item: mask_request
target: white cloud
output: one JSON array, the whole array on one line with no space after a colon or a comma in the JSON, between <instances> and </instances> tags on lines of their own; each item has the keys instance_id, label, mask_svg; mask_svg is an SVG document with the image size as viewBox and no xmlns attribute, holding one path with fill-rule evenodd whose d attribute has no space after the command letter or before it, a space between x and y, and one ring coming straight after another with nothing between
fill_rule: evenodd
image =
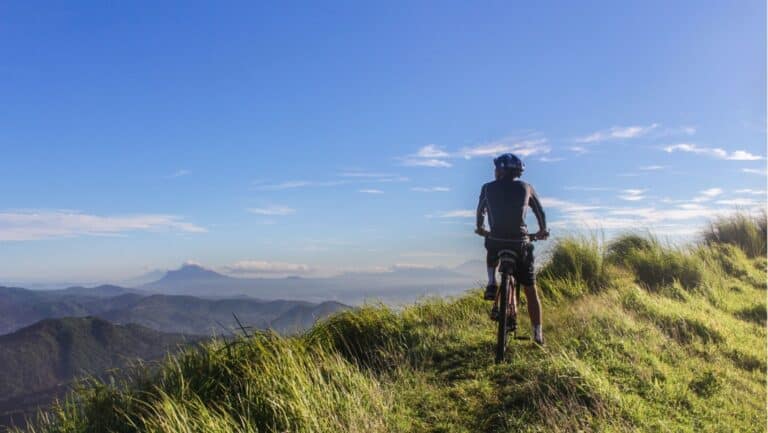
<instances>
[{"instance_id":1,"label":"white cloud","mask_svg":"<svg viewBox=\"0 0 768 433\"><path fill-rule=\"evenodd\" d=\"M594 210L601 209L601 207L596 205L587 205L568 201L550 197L545 197L540 200L543 207L548 208L546 207L556 208L564 212L569 213L581 213Z\"/></svg>"},{"instance_id":2,"label":"white cloud","mask_svg":"<svg viewBox=\"0 0 768 433\"><path fill-rule=\"evenodd\" d=\"M572 146L567 149L578 154L583 154L588 153L588 151L585 147L579 146Z\"/></svg>"},{"instance_id":3,"label":"white cloud","mask_svg":"<svg viewBox=\"0 0 768 433\"><path fill-rule=\"evenodd\" d=\"M621 191L624 194L619 195L619 198L626 201L638 201L642 200L646 197L642 194L647 191L644 189L625 189Z\"/></svg>"},{"instance_id":4,"label":"white cloud","mask_svg":"<svg viewBox=\"0 0 768 433\"><path fill-rule=\"evenodd\" d=\"M454 166L449 160L458 158L469 159L477 157L490 157L505 153L514 153L519 156L524 157L540 154L548 154L551 149L546 143L546 139L541 138L529 139L515 139L510 137L474 146L464 147L457 151L451 152L433 144L422 147L416 153L400 158L404 166L413 166L447 168Z\"/></svg>"},{"instance_id":5,"label":"white cloud","mask_svg":"<svg viewBox=\"0 0 768 433\"><path fill-rule=\"evenodd\" d=\"M451 189L447 187L414 187L410 189L412 190L410 191L420 192L447 192L451 191Z\"/></svg>"},{"instance_id":6,"label":"white cloud","mask_svg":"<svg viewBox=\"0 0 768 433\"><path fill-rule=\"evenodd\" d=\"M198 233L207 231L206 229L188 222L177 216L156 214L144 214L125 216L103 216L86 214L74 211L6 211L0 213L0 241L13 241L34 240L89 235L114 236L129 232L144 231L161 231L165 230Z\"/></svg>"},{"instance_id":7,"label":"white cloud","mask_svg":"<svg viewBox=\"0 0 768 433\"><path fill-rule=\"evenodd\" d=\"M362 171L346 171L339 174L340 177L351 178L360 180L362 182L368 181L373 182L404 182L410 179L395 173L385 173Z\"/></svg>"},{"instance_id":8,"label":"white cloud","mask_svg":"<svg viewBox=\"0 0 768 433\"><path fill-rule=\"evenodd\" d=\"M226 273L234 274L257 275L272 275L279 274L284 275L288 274L291 275L306 274L316 271L313 267L303 264L299 264L279 262L274 262L254 260L243 260L234 263L223 268Z\"/></svg>"},{"instance_id":9,"label":"white cloud","mask_svg":"<svg viewBox=\"0 0 768 433\"><path fill-rule=\"evenodd\" d=\"M399 263L392 265L389 269L390 272L401 270L419 270L436 269L437 267L433 265L420 264L410 263Z\"/></svg>"},{"instance_id":10,"label":"white cloud","mask_svg":"<svg viewBox=\"0 0 768 433\"><path fill-rule=\"evenodd\" d=\"M715 197L722 194L723 190L719 188L709 188L711 189L702 190L699 195L691 200L694 202L703 202L712 200Z\"/></svg>"},{"instance_id":11,"label":"white cloud","mask_svg":"<svg viewBox=\"0 0 768 433\"><path fill-rule=\"evenodd\" d=\"M519 140L511 138L506 138L476 146L462 148L457 155L466 159L477 157L490 157L505 153L513 153L519 156L524 157L539 154L544 154L549 153L551 149L547 144L546 139L531 139Z\"/></svg>"},{"instance_id":12,"label":"white cloud","mask_svg":"<svg viewBox=\"0 0 768 433\"><path fill-rule=\"evenodd\" d=\"M255 189L263 191L276 191L306 188L322 188L353 184L372 183L407 182L410 178L394 173L389 173L373 172L358 170L347 170L337 174L337 176L343 179L321 181L305 180L292 180L275 183L266 183L259 181L253 183Z\"/></svg>"},{"instance_id":13,"label":"white cloud","mask_svg":"<svg viewBox=\"0 0 768 433\"><path fill-rule=\"evenodd\" d=\"M357 191L361 193L372 194L383 194L384 192L384 191L377 189L361 189Z\"/></svg>"},{"instance_id":14,"label":"white cloud","mask_svg":"<svg viewBox=\"0 0 768 433\"><path fill-rule=\"evenodd\" d=\"M615 188L603 187L596 187L576 186L567 186L563 188L566 190L587 191L611 191L615 190Z\"/></svg>"},{"instance_id":15,"label":"white cloud","mask_svg":"<svg viewBox=\"0 0 768 433\"><path fill-rule=\"evenodd\" d=\"M764 157L752 154L746 151L740 150L729 152L721 148L716 148L702 147L695 144L685 143L681 143L664 147L664 150L669 153L675 152L677 151L704 155L720 159L729 160L751 161L764 159Z\"/></svg>"},{"instance_id":16,"label":"white cloud","mask_svg":"<svg viewBox=\"0 0 768 433\"><path fill-rule=\"evenodd\" d=\"M646 171L657 171L662 170L667 167L666 166L658 165L649 165L645 166L641 166L640 165L639 170Z\"/></svg>"},{"instance_id":17,"label":"white cloud","mask_svg":"<svg viewBox=\"0 0 768 433\"><path fill-rule=\"evenodd\" d=\"M644 135L658 127L658 124L655 123L648 126L639 126L613 127L606 130L598 131L586 136L578 138L574 141L581 143L592 143L611 140L615 140L635 138Z\"/></svg>"},{"instance_id":18,"label":"white cloud","mask_svg":"<svg viewBox=\"0 0 768 433\"><path fill-rule=\"evenodd\" d=\"M477 215L475 210L453 210L449 211L438 212L437 214L432 214L426 216L429 218L473 218Z\"/></svg>"},{"instance_id":19,"label":"white cloud","mask_svg":"<svg viewBox=\"0 0 768 433\"><path fill-rule=\"evenodd\" d=\"M293 189L315 187L329 187L341 185L348 183L347 181L315 181L293 180L272 184L259 184L255 185L256 189L264 191L275 191Z\"/></svg>"},{"instance_id":20,"label":"white cloud","mask_svg":"<svg viewBox=\"0 0 768 433\"><path fill-rule=\"evenodd\" d=\"M740 207L753 206L760 204L754 200L750 198L735 198L732 199L719 200L715 202L717 204L731 206L736 206Z\"/></svg>"},{"instance_id":21,"label":"white cloud","mask_svg":"<svg viewBox=\"0 0 768 433\"><path fill-rule=\"evenodd\" d=\"M739 194L757 195L761 195L765 196L766 194L766 190L743 189L742 189L738 189L740 190L735 190L734 193Z\"/></svg>"},{"instance_id":22,"label":"white cloud","mask_svg":"<svg viewBox=\"0 0 768 433\"><path fill-rule=\"evenodd\" d=\"M280 205L270 205L270 206L259 208L249 208L248 211L253 214L265 216L281 216L290 215L295 213L295 209L288 207Z\"/></svg>"},{"instance_id":23,"label":"white cloud","mask_svg":"<svg viewBox=\"0 0 768 433\"><path fill-rule=\"evenodd\" d=\"M407 158L403 160L403 165L408 166L428 167L437 168L448 168L452 167L452 164L446 161L438 159L427 159L411 158Z\"/></svg>"},{"instance_id":24,"label":"white cloud","mask_svg":"<svg viewBox=\"0 0 768 433\"><path fill-rule=\"evenodd\" d=\"M429 144L419 149L419 150L415 155L416 157L429 159L438 158L436 159L447 158L451 155L440 147L433 144Z\"/></svg>"},{"instance_id":25,"label":"white cloud","mask_svg":"<svg viewBox=\"0 0 768 433\"><path fill-rule=\"evenodd\" d=\"M745 173L754 174L765 176L767 173L767 171L766 170L747 168L743 168L741 171Z\"/></svg>"}]
</instances>

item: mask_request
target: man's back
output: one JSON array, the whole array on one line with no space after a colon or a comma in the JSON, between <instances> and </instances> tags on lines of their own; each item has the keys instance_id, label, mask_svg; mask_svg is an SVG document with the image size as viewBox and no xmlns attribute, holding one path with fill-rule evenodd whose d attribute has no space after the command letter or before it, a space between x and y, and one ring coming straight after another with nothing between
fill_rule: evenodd
<instances>
[{"instance_id":1,"label":"man's back","mask_svg":"<svg viewBox=\"0 0 768 433\"><path fill-rule=\"evenodd\" d=\"M540 227L545 227L545 217L542 207L533 187L529 184L518 179L513 179L508 176L485 184L481 191L478 207L478 216L487 211L492 237L503 239L517 239L528 234L525 220L527 208L531 207L538 221Z\"/></svg>"}]
</instances>

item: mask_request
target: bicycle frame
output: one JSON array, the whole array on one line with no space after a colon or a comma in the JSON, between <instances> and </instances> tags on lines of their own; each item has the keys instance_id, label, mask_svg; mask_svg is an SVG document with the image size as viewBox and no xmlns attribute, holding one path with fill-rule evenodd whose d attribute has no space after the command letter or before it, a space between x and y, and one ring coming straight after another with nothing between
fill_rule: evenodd
<instances>
[{"instance_id":1,"label":"bicycle frame","mask_svg":"<svg viewBox=\"0 0 768 433\"><path fill-rule=\"evenodd\" d=\"M517 257L517 254L511 251L505 250L500 252L500 261L501 283L498 287L494 303L498 306L498 327L496 355L496 363L503 362L505 356L508 337L509 318L510 314L516 319L517 309L517 305L519 297L519 285L516 283L512 274L512 269L515 263L513 257ZM516 334L516 326L511 330ZM513 283L515 287L515 291L511 290Z\"/></svg>"},{"instance_id":2,"label":"bicycle frame","mask_svg":"<svg viewBox=\"0 0 768 433\"><path fill-rule=\"evenodd\" d=\"M497 288L494 304L498 306L498 329L496 355L496 364L504 361L507 343L509 312L511 311L515 320L515 325L512 332L516 334L516 322L517 308L520 297L520 284L515 281L513 276L513 272L516 261L522 259L520 252L513 250L502 250L498 252L499 260L499 268L501 275L501 283ZM533 242L546 239L549 235L548 230L542 235L528 235L524 240L508 240L516 242ZM491 233L482 228L477 228L475 233L487 239L491 239ZM514 292L510 291L514 283Z\"/></svg>"}]
</instances>

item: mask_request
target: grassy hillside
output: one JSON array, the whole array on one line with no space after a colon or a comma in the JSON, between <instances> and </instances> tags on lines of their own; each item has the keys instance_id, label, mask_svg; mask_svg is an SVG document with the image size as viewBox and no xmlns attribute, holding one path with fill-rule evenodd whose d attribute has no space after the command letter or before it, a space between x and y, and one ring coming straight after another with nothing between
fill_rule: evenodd
<instances>
[{"instance_id":1,"label":"grassy hillside","mask_svg":"<svg viewBox=\"0 0 768 433\"><path fill-rule=\"evenodd\" d=\"M149 374L136 370L134 379L125 384L96 386L74 395L33 431L42 432L497 432L645 431L650 432L765 432L766 423L766 272L765 223L746 219L717 221L697 245L676 249L652 238L628 234L604 246L592 239L573 238L558 240L539 278L544 300L546 348L539 348L526 341L513 342L509 363L493 364L494 329L487 316L489 307L477 289L456 300L427 300L398 312L379 305L337 314L299 337L283 338L270 334L250 335L229 345L219 340L167 360L160 372Z\"/></svg>"}]
</instances>

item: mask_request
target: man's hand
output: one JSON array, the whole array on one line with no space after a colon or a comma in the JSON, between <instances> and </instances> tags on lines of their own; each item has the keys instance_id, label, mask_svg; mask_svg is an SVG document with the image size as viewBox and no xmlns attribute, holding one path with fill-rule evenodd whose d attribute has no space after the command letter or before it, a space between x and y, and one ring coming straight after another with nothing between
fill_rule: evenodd
<instances>
[{"instance_id":1,"label":"man's hand","mask_svg":"<svg viewBox=\"0 0 768 433\"><path fill-rule=\"evenodd\" d=\"M537 239L542 240L546 240L549 236L549 230L540 230L533 236Z\"/></svg>"},{"instance_id":2,"label":"man's hand","mask_svg":"<svg viewBox=\"0 0 768 433\"><path fill-rule=\"evenodd\" d=\"M474 232L479 235L485 237L489 235L489 232L482 227L477 227Z\"/></svg>"}]
</instances>

